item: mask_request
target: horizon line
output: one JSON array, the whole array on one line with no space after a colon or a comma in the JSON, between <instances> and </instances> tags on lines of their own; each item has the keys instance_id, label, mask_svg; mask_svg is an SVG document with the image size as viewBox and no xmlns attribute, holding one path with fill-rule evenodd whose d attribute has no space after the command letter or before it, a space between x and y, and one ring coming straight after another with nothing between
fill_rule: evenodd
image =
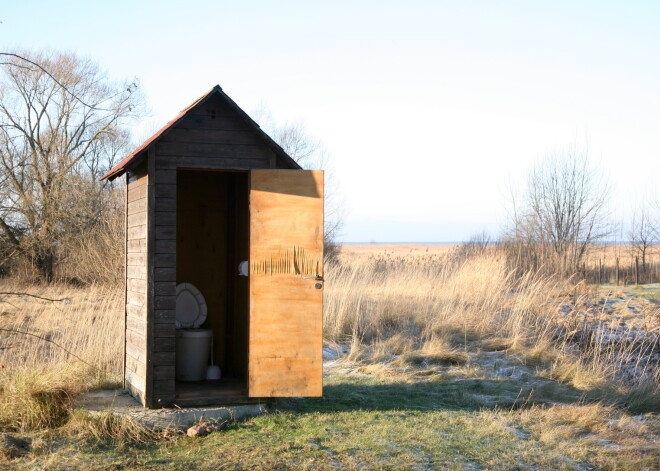
<instances>
[{"instance_id":1,"label":"horizon line","mask_svg":"<svg viewBox=\"0 0 660 471\"><path fill-rule=\"evenodd\" d=\"M450 245L467 244L472 242L466 240L461 241L348 241L336 242L336 245ZM598 241L590 244L591 245L615 245L619 244L624 245L630 245L634 243L633 241ZM496 245L501 242L495 241L490 241L485 243L488 245ZM651 241L649 245L660 245L660 240L658 241Z\"/></svg>"}]
</instances>

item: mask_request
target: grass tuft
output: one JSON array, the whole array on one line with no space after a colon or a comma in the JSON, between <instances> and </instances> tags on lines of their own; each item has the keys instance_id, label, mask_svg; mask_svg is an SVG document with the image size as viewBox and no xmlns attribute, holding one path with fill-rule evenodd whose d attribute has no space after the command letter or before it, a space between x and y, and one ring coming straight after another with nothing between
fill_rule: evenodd
<instances>
[{"instance_id":1,"label":"grass tuft","mask_svg":"<svg viewBox=\"0 0 660 471\"><path fill-rule=\"evenodd\" d=\"M19 372L12 374L10 380L3 381L4 386L0 398L0 428L18 431L28 431L59 427L67 421L73 409L73 401L86 387L85 382L87 375L86 367L64 365L59 369L44 368L36 369L24 369Z\"/></svg>"},{"instance_id":2,"label":"grass tuft","mask_svg":"<svg viewBox=\"0 0 660 471\"><path fill-rule=\"evenodd\" d=\"M110 443L116 446L131 444L145 444L164 436L135 421L125 417L120 417L108 411L98 412L91 412L83 410L76 410L72 415L63 429L64 434L77 440L95 444L101 444Z\"/></svg>"},{"instance_id":3,"label":"grass tuft","mask_svg":"<svg viewBox=\"0 0 660 471\"><path fill-rule=\"evenodd\" d=\"M418 367L425 367L435 365L464 365L468 363L469 359L469 355L462 351L450 350L445 352L432 354L424 353L423 351L407 352L400 356L399 360L400 364Z\"/></svg>"}]
</instances>

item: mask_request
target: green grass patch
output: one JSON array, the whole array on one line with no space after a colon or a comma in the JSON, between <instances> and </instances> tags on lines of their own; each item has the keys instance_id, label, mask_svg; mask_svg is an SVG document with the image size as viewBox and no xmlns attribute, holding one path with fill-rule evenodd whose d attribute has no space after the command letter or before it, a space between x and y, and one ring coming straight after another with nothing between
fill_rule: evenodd
<instances>
[{"instance_id":1,"label":"green grass patch","mask_svg":"<svg viewBox=\"0 0 660 471\"><path fill-rule=\"evenodd\" d=\"M270 413L243 423L235 423L225 431L214 433L205 438L181 438L112 446L97 440L71 440L52 447L29 460L12 462L17 468L34 469L35 463L50 469L196 469L537 469L635 469L652 468L660 456L653 448L653 433L639 432L635 444L618 445L616 431L608 425L607 416L622 412L578 402L579 394L568 386L546 380L533 384L503 379L412 377L407 380L359 374L340 374L336 372L326 375L324 398L278 400ZM545 404L552 400L576 400L570 409L558 409Z\"/></svg>"},{"instance_id":2,"label":"green grass patch","mask_svg":"<svg viewBox=\"0 0 660 471\"><path fill-rule=\"evenodd\" d=\"M640 285L630 284L626 286L620 285L600 285L599 287L601 291L617 293L620 292L628 295L632 295L641 297L660 303L660 283L650 283L646 284L638 284Z\"/></svg>"}]
</instances>

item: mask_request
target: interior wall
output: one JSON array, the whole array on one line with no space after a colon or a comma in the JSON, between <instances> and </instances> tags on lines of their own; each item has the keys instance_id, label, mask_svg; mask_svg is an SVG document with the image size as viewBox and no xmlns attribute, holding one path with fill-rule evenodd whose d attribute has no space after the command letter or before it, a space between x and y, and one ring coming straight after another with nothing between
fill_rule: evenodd
<instances>
[{"instance_id":1,"label":"interior wall","mask_svg":"<svg viewBox=\"0 0 660 471\"><path fill-rule=\"evenodd\" d=\"M249 260L249 214L248 191L248 173L235 173L233 190L234 198L230 204L233 211L235 227L230 245L234 249L230 251L234 258L230 262L230 278L233 282L231 289L233 295L228 301L228 310L237 314L232 319L232 328L229 332L228 350L234 359L231 365L228 365L228 374L241 378L247 379L248 363L248 328L249 317L248 313L249 285L249 277L237 276L239 262Z\"/></svg>"},{"instance_id":2,"label":"interior wall","mask_svg":"<svg viewBox=\"0 0 660 471\"><path fill-rule=\"evenodd\" d=\"M177 174L177 268L176 275L177 283L187 282L195 285L204 295L208 309L207 320L201 327L212 329L214 333L214 362L220 366L224 376L247 378L247 278L238 276L238 262L247 259L248 248L247 219L247 173L233 172L179 170Z\"/></svg>"}]
</instances>

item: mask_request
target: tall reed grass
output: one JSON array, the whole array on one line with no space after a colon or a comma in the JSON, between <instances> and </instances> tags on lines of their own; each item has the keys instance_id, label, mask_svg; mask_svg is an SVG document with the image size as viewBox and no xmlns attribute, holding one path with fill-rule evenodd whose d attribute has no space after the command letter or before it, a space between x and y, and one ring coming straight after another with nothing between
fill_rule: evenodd
<instances>
[{"instance_id":1,"label":"tall reed grass","mask_svg":"<svg viewBox=\"0 0 660 471\"><path fill-rule=\"evenodd\" d=\"M615 346L596 341L577 343L565 335L557 301L564 297L589 296L585 283L575 284L535 272L518 273L507 264L506 257L494 251L485 251L474 256L464 257L446 254L417 257L389 254L343 255L327 271L324 324L325 341L351 345L350 359L366 362L397 361L413 365L422 358L435 364L463 364L479 349L494 350L508 349L548 368L547 375L581 388L610 387L626 393L631 401L652 402L658 398L659 371L648 358L639 356L639 346ZM60 426L70 418L73 398L91 387L121 384L123 343L123 293L121 288L103 285L74 288L68 285L20 286L4 282L0 287L1 292L30 292L44 297L62 299L54 302L22 296L0 295L0 363L0 428L21 430ZM632 362L638 362L640 377L623 379L619 372Z\"/></svg>"},{"instance_id":2,"label":"tall reed grass","mask_svg":"<svg viewBox=\"0 0 660 471\"><path fill-rule=\"evenodd\" d=\"M351 345L350 358L371 361L414 352L452 357L459 350L506 348L548 368L548 375L582 389L598 390L600 394L612 394L629 403L635 402L642 409L660 398L660 373L658 369L658 336L653 334L638 341L609 342L594 326L593 334L580 339L568 334L565 319L581 318L580 303L574 303L573 311L561 313L558 302L563 299L581 299L584 305L593 294L587 283L568 280L540 271L520 272L517 267L511 267L507 255L494 248L472 256L459 256L455 253L425 259L391 255L371 255L345 257L329 272L324 323L326 341ZM660 308L649 314L649 330L657 329L660 318Z\"/></svg>"},{"instance_id":3,"label":"tall reed grass","mask_svg":"<svg viewBox=\"0 0 660 471\"><path fill-rule=\"evenodd\" d=\"M465 341L466 337L505 336L513 340L545 337L551 324L551 308L549 302L561 286L552 278L529 272L519 278L507 265L505 257L495 254L486 254L460 260L449 256L426 259L409 259L405 256L361 257L345 260L330 271L325 309L324 330L327 340L341 342L356 336L363 342L379 341L403 333L411 337L419 347L435 338L451 336L453 340Z\"/></svg>"},{"instance_id":4,"label":"tall reed grass","mask_svg":"<svg viewBox=\"0 0 660 471\"><path fill-rule=\"evenodd\" d=\"M1 292L28 292L60 301L51 301L22 296L0 295L0 339L0 428L26 430L61 425L68 419L74 397L87 389L108 384L121 385L123 341L123 294L120 290L96 285L83 288L60 286L39 287L3 283L0 287Z\"/></svg>"}]
</instances>

